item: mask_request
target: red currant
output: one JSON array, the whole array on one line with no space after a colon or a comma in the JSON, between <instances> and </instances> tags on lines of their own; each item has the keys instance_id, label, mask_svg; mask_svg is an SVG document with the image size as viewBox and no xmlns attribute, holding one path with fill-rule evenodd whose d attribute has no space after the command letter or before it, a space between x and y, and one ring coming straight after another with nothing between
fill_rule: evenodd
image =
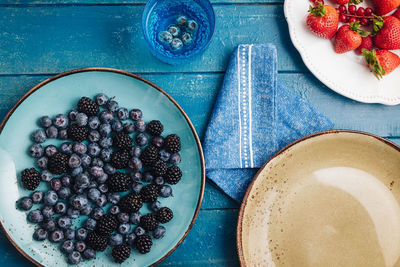
<instances>
[{"instance_id":1,"label":"red currant","mask_svg":"<svg viewBox=\"0 0 400 267\"><path fill-rule=\"evenodd\" d=\"M365 9L363 7L359 7L356 13L358 16L363 16L365 13Z\"/></svg>"},{"instance_id":2,"label":"red currant","mask_svg":"<svg viewBox=\"0 0 400 267\"><path fill-rule=\"evenodd\" d=\"M339 13L342 14L346 14L347 13L347 9L345 5L344 6L343 4L339 6L338 9Z\"/></svg>"},{"instance_id":3,"label":"red currant","mask_svg":"<svg viewBox=\"0 0 400 267\"><path fill-rule=\"evenodd\" d=\"M372 8L366 8L364 14L366 16L370 16L374 13L373 12Z\"/></svg>"},{"instance_id":4,"label":"red currant","mask_svg":"<svg viewBox=\"0 0 400 267\"><path fill-rule=\"evenodd\" d=\"M357 21L357 18L353 17L350 17L348 21L348 23L352 23Z\"/></svg>"},{"instance_id":5,"label":"red currant","mask_svg":"<svg viewBox=\"0 0 400 267\"><path fill-rule=\"evenodd\" d=\"M348 8L349 13L351 14L355 14L357 12L357 8L356 5L350 5Z\"/></svg>"},{"instance_id":6,"label":"red currant","mask_svg":"<svg viewBox=\"0 0 400 267\"><path fill-rule=\"evenodd\" d=\"M360 21L360 24L364 26L368 26L370 22L370 20L366 18L362 18Z\"/></svg>"},{"instance_id":7,"label":"red currant","mask_svg":"<svg viewBox=\"0 0 400 267\"><path fill-rule=\"evenodd\" d=\"M348 20L348 16L345 14L340 14L339 17L339 21L343 23L346 23Z\"/></svg>"}]
</instances>

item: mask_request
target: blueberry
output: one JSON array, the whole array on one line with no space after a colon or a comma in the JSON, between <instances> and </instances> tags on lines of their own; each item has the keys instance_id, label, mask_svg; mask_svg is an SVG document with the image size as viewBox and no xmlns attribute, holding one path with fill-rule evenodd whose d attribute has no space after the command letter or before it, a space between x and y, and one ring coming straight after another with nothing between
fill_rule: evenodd
<instances>
[{"instance_id":1,"label":"blueberry","mask_svg":"<svg viewBox=\"0 0 400 267\"><path fill-rule=\"evenodd\" d=\"M70 168L76 168L80 167L82 162L80 156L77 155L77 154L73 154L69 157L68 164Z\"/></svg>"},{"instance_id":2,"label":"blueberry","mask_svg":"<svg viewBox=\"0 0 400 267\"><path fill-rule=\"evenodd\" d=\"M100 113L100 119L102 123L106 123L107 124L111 122L114 118L114 116L113 112L106 110L105 110Z\"/></svg>"},{"instance_id":3,"label":"blueberry","mask_svg":"<svg viewBox=\"0 0 400 267\"><path fill-rule=\"evenodd\" d=\"M58 129L54 126L53 125L49 127L46 130L46 134L48 138L57 138L58 134Z\"/></svg>"},{"instance_id":4,"label":"blueberry","mask_svg":"<svg viewBox=\"0 0 400 267\"><path fill-rule=\"evenodd\" d=\"M97 207L93 209L90 215L90 217L96 220L99 220L101 216L105 215L104 214L104 210L100 208Z\"/></svg>"},{"instance_id":5,"label":"blueberry","mask_svg":"<svg viewBox=\"0 0 400 267\"><path fill-rule=\"evenodd\" d=\"M65 239L70 240L74 240L75 238L75 230L74 230L70 228L68 230L67 228L64 232L64 235Z\"/></svg>"},{"instance_id":6,"label":"blueberry","mask_svg":"<svg viewBox=\"0 0 400 267\"><path fill-rule=\"evenodd\" d=\"M65 154L70 155L73 153L73 144L69 142L65 142L63 143L62 143L60 147L60 151Z\"/></svg>"},{"instance_id":7,"label":"blueberry","mask_svg":"<svg viewBox=\"0 0 400 267\"><path fill-rule=\"evenodd\" d=\"M53 177L52 172L51 174L48 170L44 170L43 172L42 170L41 176L41 180L47 182L49 182L52 178L53 180Z\"/></svg>"},{"instance_id":8,"label":"blueberry","mask_svg":"<svg viewBox=\"0 0 400 267\"><path fill-rule=\"evenodd\" d=\"M66 187L69 187L72 183L72 177L69 175L64 175L61 179L62 185Z\"/></svg>"},{"instance_id":9,"label":"blueberry","mask_svg":"<svg viewBox=\"0 0 400 267\"><path fill-rule=\"evenodd\" d=\"M49 235L49 240L54 243L58 243L62 241L64 239L64 235L63 231L62 231L58 229L54 231Z\"/></svg>"},{"instance_id":10,"label":"blueberry","mask_svg":"<svg viewBox=\"0 0 400 267\"><path fill-rule=\"evenodd\" d=\"M79 210L83 209L87 204L88 206L88 199L83 195L76 195L70 198L70 203L74 209Z\"/></svg>"},{"instance_id":11,"label":"blueberry","mask_svg":"<svg viewBox=\"0 0 400 267\"><path fill-rule=\"evenodd\" d=\"M180 33L180 28L174 25L171 25L169 26L167 31L174 37L177 37Z\"/></svg>"},{"instance_id":12,"label":"blueberry","mask_svg":"<svg viewBox=\"0 0 400 267\"><path fill-rule=\"evenodd\" d=\"M146 134L142 133L138 133L135 138L135 143L139 146L143 146L147 145L148 141L148 138Z\"/></svg>"},{"instance_id":13,"label":"blueberry","mask_svg":"<svg viewBox=\"0 0 400 267\"><path fill-rule=\"evenodd\" d=\"M142 120L138 120L135 124L135 130L138 132L145 132L146 127L146 123Z\"/></svg>"},{"instance_id":14,"label":"blueberry","mask_svg":"<svg viewBox=\"0 0 400 267\"><path fill-rule=\"evenodd\" d=\"M100 184L104 184L108 179L108 175L105 173L104 172L101 176L97 177L97 182Z\"/></svg>"},{"instance_id":15,"label":"blueberry","mask_svg":"<svg viewBox=\"0 0 400 267\"><path fill-rule=\"evenodd\" d=\"M111 124L112 130L114 130L116 132L121 132L123 130L123 126L122 122L118 120L114 120Z\"/></svg>"},{"instance_id":16,"label":"blueberry","mask_svg":"<svg viewBox=\"0 0 400 267\"><path fill-rule=\"evenodd\" d=\"M50 182L50 186L52 190L57 191L61 189L62 185L62 183L60 179L56 178L52 179Z\"/></svg>"},{"instance_id":17,"label":"blueberry","mask_svg":"<svg viewBox=\"0 0 400 267\"><path fill-rule=\"evenodd\" d=\"M134 229L134 233L136 236L140 236L145 234L147 232L141 227L139 226Z\"/></svg>"},{"instance_id":18,"label":"blueberry","mask_svg":"<svg viewBox=\"0 0 400 267\"><path fill-rule=\"evenodd\" d=\"M42 116L39 121L40 126L44 128L47 128L51 126L52 125L52 121L50 117L48 116Z\"/></svg>"},{"instance_id":19,"label":"blueberry","mask_svg":"<svg viewBox=\"0 0 400 267\"><path fill-rule=\"evenodd\" d=\"M91 182L90 180L90 183L88 187L88 189L97 188L98 187L98 183L97 182L92 180Z\"/></svg>"},{"instance_id":20,"label":"blueberry","mask_svg":"<svg viewBox=\"0 0 400 267\"><path fill-rule=\"evenodd\" d=\"M97 142L99 141L101 137L100 133L96 130L93 130L89 132L88 140L91 142Z\"/></svg>"},{"instance_id":21,"label":"blueberry","mask_svg":"<svg viewBox=\"0 0 400 267\"><path fill-rule=\"evenodd\" d=\"M72 253L74 249L74 245L73 241L69 240L65 241L64 241L61 247L61 251L66 254L68 254Z\"/></svg>"},{"instance_id":22,"label":"blueberry","mask_svg":"<svg viewBox=\"0 0 400 267\"><path fill-rule=\"evenodd\" d=\"M178 165L181 161L181 157L179 153L174 153L176 154L172 154L170 157L169 162L170 163L174 165Z\"/></svg>"},{"instance_id":23,"label":"blueberry","mask_svg":"<svg viewBox=\"0 0 400 267\"><path fill-rule=\"evenodd\" d=\"M81 253L85 250L86 250L86 246L87 247L85 242L83 241L77 241L75 244L75 250Z\"/></svg>"},{"instance_id":24,"label":"blueberry","mask_svg":"<svg viewBox=\"0 0 400 267\"><path fill-rule=\"evenodd\" d=\"M143 188L143 184L139 183L135 183L132 185L132 189L135 193L139 194L142 188Z\"/></svg>"},{"instance_id":25,"label":"blueberry","mask_svg":"<svg viewBox=\"0 0 400 267\"><path fill-rule=\"evenodd\" d=\"M46 169L47 169L48 159L48 158L44 156L42 157L37 160L37 164L39 168L43 170Z\"/></svg>"},{"instance_id":26,"label":"blueberry","mask_svg":"<svg viewBox=\"0 0 400 267\"><path fill-rule=\"evenodd\" d=\"M43 221L43 216L40 210L36 209L37 210L33 210L29 212L27 217L30 222L35 223L39 223Z\"/></svg>"},{"instance_id":27,"label":"blueberry","mask_svg":"<svg viewBox=\"0 0 400 267\"><path fill-rule=\"evenodd\" d=\"M112 165L107 163L103 168L105 172L106 173L110 175L115 173L116 171L116 170Z\"/></svg>"},{"instance_id":28,"label":"blueberry","mask_svg":"<svg viewBox=\"0 0 400 267\"><path fill-rule=\"evenodd\" d=\"M193 41L192 35L189 33L187 32L183 34L182 37L182 41L184 45L190 45Z\"/></svg>"},{"instance_id":29,"label":"blueberry","mask_svg":"<svg viewBox=\"0 0 400 267\"><path fill-rule=\"evenodd\" d=\"M67 116L63 114L58 114L53 120L53 125L60 129L64 129L67 128L68 124L69 124L69 120Z\"/></svg>"},{"instance_id":30,"label":"blueberry","mask_svg":"<svg viewBox=\"0 0 400 267\"><path fill-rule=\"evenodd\" d=\"M181 49L183 45L182 41L179 38L175 38L171 41L170 45L173 50L177 50Z\"/></svg>"},{"instance_id":31,"label":"blueberry","mask_svg":"<svg viewBox=\"0 0 400 267\"><path fill-rule=\"evenodd\" d=\"M101 147L106 148L110 148L112 145L112 138L110 137L103 137L105 138L101 139L99 143Z\"/></svg>"},{"instance_id":32,"label":"blueberry","mask_svg":"<svg viewBox=\"0 0 400 267\"><path fill-rule=\"evenodd\" d=\"M130 151L131 158L132 157L137 157L139 158L142 152L142 151L141 147L137 146L133 146Z\"/></svg>"},{"instance_id":33,"label":"blueberry","mask_svg":"<svg viewBox=\"0 0 400 267\"><path fill-rule=\"evenodd\" d=\"M76 251L73 251L73 252L69 254L67 260L68 258L68 263L71 264L79 264L81 261L81 256L80 252Z\"/></svg>"},{"instance_id":34,"label":"blueberry","mask_svg":"<svg viewBox=\"0 0 400 267\"><path fill-rule=\"evenodd\" d=\"M33 203L36 204L42 203L44 194L43 193L42 191L36 191L32 193L31 198Z\"/></svg>"},{"instance_id":35,"label":"blueberry","mask_svg":"<svg viewBox=\"0 0 400 267\"><path fill-rule=\"evenodd\" d=\"M111 192L107 194L107 199L109 203L116 204L120 201L120 194L118 193L111 193Z\"/></svg>"},{"instance_id":36,"label":"blueberry","mask_svg":"<svg viewBox=\"0 0 400 267\"><path fill-rule=\"evenodd\" d=\"M85 223L84 227L89 230L94 230L96 226L97 222L92 218L88 218Z\"/></svg>"},{"instance_id":37,"label":"blueberry","mask_svg":"<svg viewBox=\"0 0 400 267\"><path fill-rule=\"evenodd\" d=\"M78 175L75 181L75 186L80 189L84 189L88 188L90 181L88 175L84 174L86 173L81 173L83 174Z\"/></svg>"},{"instance_id":38,"label":"blueberry","mask_svg":"<svg viewBox=\"0 0 400 267\"><path fill-rule=\"evenodd\" d=\"M118 111L117 110L119 106L118 102L117 102L114 100L110 99L107 103L107 109L112 112Z\"/></svg>"},{"instance_id":39,"label":"blueberry","mask_svg":"<svg viewBox=\"0 0 400 267\"><path fill-rule=\"evenodd\" d=\"M102 106L107 103L108 99L108 96L102 93L101 93L97 95L96 98L96 103L100 106Z\"/></svg>"},{"instance_id":40,"label":"blueberry","mask_svg":"<svg viewBox=\"0 0 400 267\"><path fill-rule=\"evenodd\" d=\"M141 170L143 166L142 161L138 158L137 157L133 157L129 162L128 164L129 168L130 168L134 170L139 171Z\"/></svg>"},{"instance_id":41,"label":"blueberry","mask_svg":"<svg viewBox=\"0 0 400 267\"><path fill-rule=\"evenodd\" d=\"M142 179L144 182L149 183L153 182L154 177L153 176L150 172L145 172L143 175Z\"/></svg>"},{"instance_id":42,"label":"blueberry","mask_svg":"<svg viewBox=\"0 0 400 267\"><path fill-rule=\"evenodd\" d=\"M58 135L58 139L63 140L67 140L68 138L68 133L66 129L61 129L60 131L59 129Z\"/></svg>"},{"instance_id":43,"label":"blueberry","mask_svg":"<svg viewBox=\"0 0 400 267\"><path fill-rule=\"evenodd\" d=\"M169 44L172 41L173 37L171 33L167 31L162 31L161 33L160 31L158 38L159 38L159 41L163 42L161 43L165 43Z\"/></svg>"},{"instance_id":44,"label":"blueberry","mask_svg":"<svg viewBox=\"0 0 400 267\"><path fill-rule=\"evenodd\" d=\"M48 220L48 219L52 218L53 214L54 216L54 211L52 206L44 206L41 211L44 218Z\"/></svg>"},{"instance_id":45,"label":"blueberry","mask_svg":"<svg viewBox=\"0 0 400 267\"><path fill-rule=\"evenodd\" d=\"M112 205L114 206L111 206L109 210L110 214L115 215L116 215L120 212L120 208L116 205Z\"/></svg>"},{"instance_id":46,"label":"blueberry","mask_svg":"<svg viewBox=\"0 0 400 267\"><path fill-rule=\"evenodd\" d=\"M134 246L134 242L136 238L136 235L134 233L130 233L131 234L127 234L125 237L125 241L128 245L133 246Z\"/></svg>"},{"instance_id":47,"label":"blueberry","mask_svg":"<svg viewBox=\"0 0 400 267\"><path fill-rule=\"evenodd\" d=\"M139 211L138 212L132 213L130 216L130 222L133 224L138 225L140 224L141 214Z\"/></svg>"},{"instance_id":48,"label":"blueberry","mask_svg":"<svg viewBox=\"0 0 400 267\"><path fill-rule=\"evenodd\" d=\"M88 167L91 163L91 157L89 155L85 154L84 154L82 155L81 156L81 162L83 163L81 163L83 167Z\"/></svg>"},{"instance_id":49,"label":"blueberry","mask_svg":"<svg viewBox=\"0 0 400 267\"><path fill-rule=\"evenodd\" d=\"M98 128L100 124L100 121L98 117L94 116L92 117L90 117L88 121L88 124L91 129L94 130Z\"/></svg>"},{"instance_id":50,"label":"blueberry","mask_svg":"<svg viewBox=\"0 0 400 267\"><path fill-rule=\"evenodd\" d=\"M198 30L198 26L197 22L193 20L189 20L187 23L187 30L190 32L196 32Z\"/></svg>"},{"instance_id":51,"label":"blueberry","mask_svg":"<svg viewBox=\"0 0 400 267\"><path fill-rule=\"evenodd\" d=\"M38 241L42 241L46 239L47 239L48 235L48 232L44 229L40 228L36 230L33 235L33 238Z\"/></svg>"},{"instance_id":52,"label":"blueberry","mask_svg":"<svg viewBox=\"0 0 400 267\"><path fill-rule=\"evenodd\" d=\"M97 178L97 177L101 177L104 173L104 171L102 167L97 166L93 166L92 168L91 166L90 173L90 174ZM100 159L99 161L102 163L102 162ZM93 162L95 162L94 160Z\"/></svg>"},{"instance_id":53,"label":"blueberry","mask_svg":"<svg viewBox=\"0 0 400 267\"><path fill-rule=\"evenodd\" d=\"M83 257L88 260L95 259L96 259L96 251L90 248L87 248L83 253Z\"/></svg>"},{"instance_id":54,"label":"blueberry","mask_svg":"<svg viewBox=\"0 0 400 267\"><path fill-rule=\"evenodd\" d=\"M45 147L45 152L46 156L50 158L51 157L58 152L57 146L56 148L54 145L49 145Z\"/></svg>"},{"instance_id":55,"label":"blueberry","mask_svg":"<svg viewBox=\"0 0 400 267\"><path fill-rule=\"evenodd\" d=\"M137 182L141 181L142 177L142 173L139 171L134 171L130 173L130 176L134 182Z\"/></svg>"},{"instance_id":56,"label":"blueberry","mask_svg":"<svg viewBox=\"0 0 400 267\"><path fill-rule=\"evenodd\" d=\"M107 123L105 124L101 124L99 128L99 131L100 135L105 136L109 135L111 132L112 131L111 126L111 125Z\"/></svg>"},{"instance_id":57,"label":"blueberry","mask_svg":"<svg viewBox=\"0 0 400 267\"><path fill-rule=\"evenodd\" d=\"M82 216L83 215L90 215L90 214L92 210L93 209L91 205L87 205L83 207L80 212Z\"/></svg>"},{"instance_id":58,"label":"blueberry","mask_svg":"<svg viewBox=\"0 0 400 267\"><path fill-rule=\"evenodd\" d=\"M172 188L168 185L163 185L162 187L161 185L160 192L160 196L165 197L163 198L167 198L171 196L172 196Z\"/></svg>"},{"instance_id":59,"label":"blueberry","mask_svg":"<svg viewBox=\"0 0 400 267\"><path fill-rule=\"evenodd\" d=\"M151 210L155 212L159 210L161 207L161 202L159 201L154 201L156 202L152 202L150 206Z\"/></svg>"},{"instance_id":60,"label":"blueberry","mask_svg":"<svg viewBox=\"0 0 400 267\"><path fill-rule=\"evenodd\" d=\"M44 196L44 204L52 206L55 205L58 200L58 196L56 192L51 190L52 191L47 191Z\"/></svg>"},{"instance_id":61,"label":"blueberry","mask_svg":"<svg viewBox=\"0 0 400 267\"><path fill-rule=\"evenodd\" d=\"M164 138L160 136L157 136L152 139L152 144L157 147L160 148L162 147L164 142Z\"/></svg>"},{"instance_id":62,"label":"blueberry","mask_svg":"<svg viewBox=\"0 0 400 267\"><path fill-rule=\"evenodd\" d=\"M117 234L112 234L110 237L109 241L109 245L114 246L121 245L123 242L123 238L121 234L115 233Z\"/></svg>"},{"instance_id":63,"label":"blueberry","mask_svg":"<svg viewBox=\"0 0 400 267\"><path fill-rule=\"evenodd\" d=\"M61 199L65 200L69 198L71 194L71 191L69 187L62 187L57 193L59 197L59 199Z\"/></svg>"},{"instance_id":64,"label":"blueberry","mask_svg":"<svg viewBox=\"0 0 400 267\"><path fill-rule=\"evenodd\" d=\"M41 129L36 130L32 135L32 139L33 137L34 142L38 143L42 143L46 141L47 138L46 135L45 131Z\"/></svg>"},{"instance_id":65,"label":"blueberry","mask_svg":"<svg viewBox=\"0 0 400 267\"><path fill-rule=\"evenodd\" d=\"M85 240L86 238L88 233L87 229L86 229L82 227L83 228L80 228L76 230L76 234L75 235L77 240Z\"/></svg>"},{"instance_id":66,"label":"blueberry","mask_svg":"<svg viewBox=\"0 0 400 267\"><path fill-rule=\"evenodd\" d=\"M29 152L31 156L35 158L39 158L43 156L44 152L44 151L43 147L39 144L33 144L30 148Z\"/></svg>"},{"instance_id":67,"label":"blueberry","mask_svg":"<svg viewBox=\"0 0 400 267\"><path fill-rule=\"evenodd\" d=\"M101 193L100 192L99 190L95 188L91 188L88 192L88 199L94 202L99 198Z\"/></svg>"},{"instance_id":68,"label":"blueberry","mask_svg":"<svg viewBox=\"0 0 400 267\"><path fill-rule=\"evenodd\" d=\"M129 134L133 133L135 131L135 127L133 123L129 122L127 122L123 124L124 131Z\"/></svg>"},{"instance_id":69,"label":"blueberry","mask_svg":"<svg viewBox=\"0 0 400 267\"><path fill-rule=\"evenodd\" d=\"M100 146L96 143L90 143L88 146L88 153L90 156L95 157L99 155L101 150Z\"/></svg>"},{"instance_id":70,"label":"blueberry","mask_svg":"<svg viewBox=\"0 0 400 267\"><path fill-rule=\"evenodd\" d=\"M119 108L117 112L117 115L120 120L125 120L129 118L129 113L128 109L121 107L123 108Z\"/></svg>"},{"instance_id":71,"label":"blueberry","mask_svg":"<svg viewBox=\"0 0 400 267\"><path fill-rule=\"evenodd\" d=\"M162 177L156 177L154 180L154 184L158 185L162 185L166 182L164 182L164 178Z\"/></svg>"},{"instance_id":72,"label":"blueberry","mask_svg":"<svg viewBox=\"0 0 400 267\"><path fill-rule=\"evenodd\" d=\"M84 113L78 113L76 116L76 121L77 125L82 127L87 125L88 123L88 116Z\"/></svg>"},{"instance_id":73,"label":"blueberry","mask_svg":"<svg viewBox=\"0 0 400 267\"><path fill-rule=\"evenodd\" d=\"M142 116L142 111L139 109L133 109L131 110L129 115L132 120L137 121L141 120L143 115Z\"/></svg>"},{"instance_id":74,"label":"blueberry","mask_svg":"<svg viewBox=\"0 0 400 267\"><path fill-rule=\"evenodd\" d=\"M72 223L72 222L71 218L70 218L66 216L62 216L58 218L57 222L58 226L62 229L66 229L71 227Z\"/></svg>"},{"instance_id":75,"label":"blueberry","mask_svg":"<svg viewBox=\"0 0 400 267\"><path fill-rule=\"evenodd\" d=\"M73 151L78 154L81 155L85 154L87 151L87 147L84 143L80 142L82 143L75 143L73 146Z\"/></svg>"},{"instance_id":76,"label":"blueberry","mask_svg":"<svg viewBox=\"0 0 400 267\"><path fill-rule=\"evenodd\" d=\"M111 148L104 148L100 153L100 155L101 159L105 162L110 162L111 158L112 150Z\"/></svg>"},{"instance_id":77,"label":"blueberry","mask_svg":"<svg viewBox=\"0 0 400 267\"><path fill-rule=\"evenodd\" d=\"M102 207L106 205L107 203L107 199L105 195L103 194L97 199L96 204L97 206Z\"/></svg>"},{"instance_id":78,"label":"blueberry","mask_svg":"<svg viewBox=\"0 0 400 267\"><path fill-rule=\"evenodd\" d=\"M164 237L166 232L166 231L165 227L161 226L157 226L153 231L153 237L156 239L160 239Z\"/></svg>"},{"instance_id":79,"label":"blueberry","mask_svg":"<svg viewBox=\"0 0 400 267\"><path fill-rule=\"evenodd\" d=\"M178 17L176 21L176 24L179 26L186 26L187 22L187 20L186 16L181 15L181 16Z\"/></svg>"},{"instance_id":80,"label":"blueberry","mask_svg":"<svg viewBox=\"0 0 400 267\"><path fill-rule=\"evenodd\" d=\"M71 110L68 115L68 116L71 121L75 121L76 120L76 116L79 112L76 110Z\"/></svg>"},{"instance_id":81,"label":"blueberry","mask_svg":"<svg viewBox=\"0 0 400 267\"><path fill-rule=\"evenodd\" d=\"M121 224L120 224L118 228L118 232L124 235L129 233L131 229L131 225L127 223L123 223Z\"/></svg>"},{"instance_id":82,"label":"blueberry","mask_svg":"<svg viewBox=\"0 0 400 267\"><path fill-rule=\"evenodd\" d=\"M58 202L54 207L54 209L55 213L60 214L65 214L67 210L67 208L66 204L62 202Z\"/></svg>"},{"instance_id":83,"label":"blueberry","mask_svg":"<svg viewBox=\"0 0 400 267\"><path fill-rule=\"evenodd\" d=\"M45 221L41 224L41 227L50 232L54 231L56 229L56 225L55 221L51 218L52 219L49 219Z\"/></svg>"},{"instance_id":84,"label":"blueberry","mask_svg":"<svg viewBox=\"0 0 400 267\"><path fill-rule=\"evenodd\" d=\"M70 218L74 219L78 218L80 214L79 210L74 209L72 208L68 208L67 210L67 214Z\"/></svg>"},{"instance_id":85,"label":"blueberry","mask_svg":"<svg viewBox=\"0 0 400 267\"><path fill-rule=\"evenodd\" d=\"M33 202L31 198L27 197L23 197L19 200L18 205L18 207L23 210L27 210L26 211L31 209L33 205Z\"/></svg>"},{"instance_id":86,"label":"blueberry","mask_svg":"<svg viewBox=\"0 0 400 267\"><path fill-rule=\"evenodd\" d=\"M71 170L71 173L72 177L76 177L81 174L82 174L83 170L82 166L75 168Z\"/></svg>"},{"instance_id":87,"label":"blueberry","mask_svg":"<svg viewBox=\"0 0 400 267\"><path fill-rule=\"evenodd\" d=\"M121 223L128 223L129 221L129 215L126 213L119 213L117 216L118 221Z\"/></svg>"}]
</instances>

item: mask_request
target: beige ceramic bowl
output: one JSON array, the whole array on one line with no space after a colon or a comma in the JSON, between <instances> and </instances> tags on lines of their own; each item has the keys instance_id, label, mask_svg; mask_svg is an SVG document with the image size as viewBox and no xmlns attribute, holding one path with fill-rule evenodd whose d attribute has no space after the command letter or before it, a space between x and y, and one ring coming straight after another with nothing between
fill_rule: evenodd
<instances>
[{"instance_id":1,"label":"beige ceramic bowl","mask_svg":"<svg viewBox=\"0 0 400 267\"><path fill-rule=\"evenodd\" d=\"M400 147L379 137L364 133L348 131L331 131L316 134L297 141L281 151L259 171L249 188L242 204L239 216L237 232L237 244L241 266L268 266L325 267L338 266L342 267L393 266L400 266Z\"/></svg>"}]
</instances>

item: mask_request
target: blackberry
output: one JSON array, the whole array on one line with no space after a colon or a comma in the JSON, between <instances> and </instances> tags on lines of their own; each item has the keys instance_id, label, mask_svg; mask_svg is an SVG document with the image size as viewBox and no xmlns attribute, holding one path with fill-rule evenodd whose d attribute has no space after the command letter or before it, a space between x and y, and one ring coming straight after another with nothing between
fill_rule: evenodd
<instances>
[{"instance_id":1,"label":"blackberry","mask_svg":"<svg viewBox=\"0 0 400 267\"><path fill-rule=\"evenodd\" d=\"M132 145L133 140L132 139L127 133L123 132L119 132L115 134L113 141L113 145L118 148L123 149L129 149Z\"/></svg>"},{"instance_id":2,"label":"blackberry","mask_svg":"<svg viewBox=\"0 0 400 267\"><path fill-rule=\"evenodd\" d=\"M67 131L67 132L69 139L73 140L74 141L81 142L87 139L89 132L87 128L85 127L81 127L76 124L71 124L73 125L70 125Z\"/></svg>"},{"instance_id":3,"label":"blackberry","mask_svg":"<svg viewBox=\"0 0 400 267\"><path fill-rule=\"evenodd\" d=\"M146 235L140 235L142 236L137 236L135 240L135 245L137 249L141 254L145 254L149 252L150 252L152 244L153 244L150 236Z\"/></svg>"},{"instance_id":4,"label":"blackberry","mask_svg":"<svg viewBox=\"0 0 400 267\"><path fill-rule=\"evenodd\" d=\"M87 97L82 97L79 101L77 107L78 105L78 111L84 113L88 116L95 116L97 115L99 111L99 107L94 101Z\"/></svg>"},{"instance_id":5,"label":"blackberry","mask_svg":"<svg viewBox=\"0 0 400 267\"><path fill-rule=\"evenodd\" d=\"M56 174L61 174L67 172L68 168L68 156L65 154L58 152L53 155L53 156L49 158L48 163L48 169L51 173Z\"/></svg>"},{"instance_id":6,"label":"blackberry","mask_svg":"<svg viewBox=\"0 0 400 267\"><path fill-rule=\"evenodd\" d=\"M155 177L164 176L166 173L168 168L167 164L163 161L162 160L158 160L153 166L152 169L152 173Z\"/></svg>"},{"instance_id":7,"label":"blackberry","mask_svg":"<svg viewBox=\"0 0 400 267\"><path fill-rule=\"evenodd\" d=\"M114 259L116 263L122 263L127 259L131 256L130 255L131 251L129 246L127 245L116 245L112 250L112 256Z\"/></svg>"},{"instance_id":8,"label":"blackberry","mask_svg":"<svg viewBox=\"0 0 400 267\"><path fill-rule=\"evenodd\" d=\"M118 222L114 215L108 214L104 214L106 215L101 216L99 220L97 221L96 230L97 233L104 236L109 236L117 228L118 224Z\"/></svg>"},{"instance_id":9,"label":"blackberry","mask_svg":"<svg viewBox=\"0 0 400 267\"><path fill-rule=\"evenodd\" d=\"M110 160L111 165L117 169L121 169L126 168L128 167L129 159L130 159L129 152L126 150L117 150L119 151L114 151L111 155L111 162Z\"/></svg>"},{"instance_id":10,"label":"blackberry","mask_svg":"<svg viewBox=\"0 0 400 267\"><path fill-rule=\"evenodd\" d=\"M132 183L132 180L127 174L119 172L117 172L113 174L108 178L107 183L108 187L111 192L123 192L129 190L130 187Z\"/></svg>"},{"instance_id":11,"label":"blackberry","mask_svg":"<svg viewBox=\"0 0 400 267\"><path fill-rule=\"evenodd\" d=\"M96 232L92 232L88 234L85 241L86 241L87 246L91 248L96 251L104 251L107 247L108 242L108 238L101 235Z\"/></svg>"},{"instance_id":12,"label":"blackberry","mask_svg":"<svg viewBox=\"0 0 400 267\"><path fill-rule=\"evenodd\" d=\"M163 207L158 210L156 214L157 220L161 223L166 223L170 221L173 217L173 213L172 210L167 207Z\"/></svg>"},{"instance_id":13,"label":"blackberry","mask_svg":"<svg viewBox=\"0 0 400 267\"><path fill-rule=\"evenodd\" d=\"M154 146L150 145L146 147L141 154L140 158L145 166L150 166L156 162L159 158L159 149Z\"/></svg>"},{"instance_id":14,"label":"blackberry","mask_svg":"<svg viewBox=\"0 0 400 267\"><path fill-rule=\"evenodd\" d=\"M178 136L174 134L167 136L164 141L164 146L167 151L171 153L178 153L181 149L181 144L179 136Z\"/></svg>"},{"instance_id":15,"label":"blackberry","mask_svg":"<svg viewBox=\"0 0 400 267\"><path fill-rule=\"evenodd\" d=\"M141 217L140 224L146 231L153 231L158 225L158 221L156 215L150 213Z\"/></svg>"},{"instance_id":16,"label":"blackberry","mask_svg":"<svg viewBox=\"0 0 400 267\"><path fill-rule=\"evenodd\" d=\"M165 175L165 181L170 184L174 185L178 183L180 180L182 176L182 172L178 166L174 165L170 167L169 167L166 172Z\"/></svg>"},{"instance_id":17,"label":"blackberry","mask_svg":"<svg viewBox=\"0 0 400 267\"><path fill-rule=\"evenodd\" d=\"M163 126L160 121L156 120L152 120L146 125L146 129L147 133L148 133L153 136L160 136L163 131Z\"/></svg>"},{"instance_id":18,"label":"blackberry","mask_svg":"<svg viewBox=\"0 0 400 267\"><path fill-rule=\"evenodd\" d=\"M142 206L142 204L143 202L139 194L134 193L130 193L124 197L119 201L118 205L122 211L129 213L137 212Z\"/></svg>"},{"instance_id":19,"label":"blackberry","mask_svg":"<svg viewBox=\"0 0 400 267\"><path fill-rule=\"evenodd\" d=\"M157 200L158 194L158 186L153 184L149 184L142 188L142 189L140 192L143 202L153 202Z\"/></svg>"},{"instance_id":20,"label":"blackberry","mask_svg":"<svg viewBox=\"0 0 400 267\"><path fill-rule=\"evenodd\" d=\"M36 169L32 168L28 169L26 169L21 172L21 180L24 187L25 188L29 190L34 190L39 186L41 179L41 177L39 173Z\"/></svg>"}]
</instances>

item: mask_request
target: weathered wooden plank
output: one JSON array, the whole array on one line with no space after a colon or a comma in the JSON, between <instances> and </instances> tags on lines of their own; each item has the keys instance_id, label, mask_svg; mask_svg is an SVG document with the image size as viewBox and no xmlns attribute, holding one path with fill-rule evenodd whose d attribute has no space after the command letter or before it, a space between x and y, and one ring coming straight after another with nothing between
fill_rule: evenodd
<instances>
[{"instance_id":1,"label":"weathered wooden plank","mask_svg":"<svg viewBox=\"0 0 400 267\"><path fill-rule=\"evenodd\" d=\"M305 70L305 67L290 41L286 23L284 18L282 5L221 5L215 6L217 21L215 34L210 46L203 55L186 64L178 66L172 66L162 63L152 56L145 43L140 22L143 6L50 6L37 7L6 7L0 8L0 56L0 74L21 74L56 73L75 68L93 66L104 66L118 68L136 72L163 72L224 71L231 53L239 43L273 43L278 46L279 62L279 70Z\"/></svg>"}]
</instances>

